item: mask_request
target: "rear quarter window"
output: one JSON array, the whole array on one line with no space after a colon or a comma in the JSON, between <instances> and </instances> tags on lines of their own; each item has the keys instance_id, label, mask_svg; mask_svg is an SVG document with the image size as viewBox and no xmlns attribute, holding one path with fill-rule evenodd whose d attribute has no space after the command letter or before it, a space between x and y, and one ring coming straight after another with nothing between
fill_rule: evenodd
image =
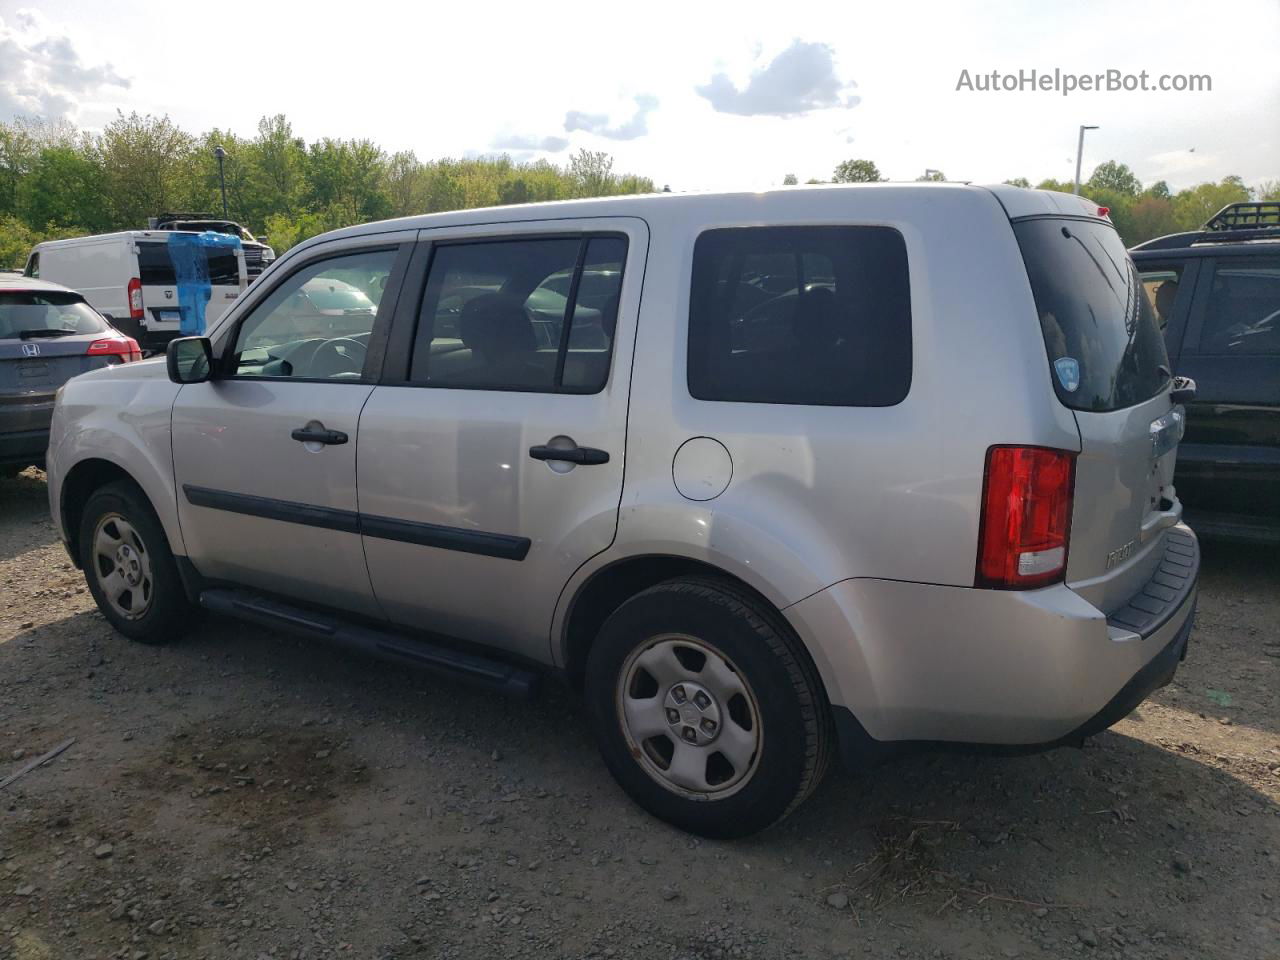
<instances>
[{"instance_id":1,"label":"rear quarter window","mask_svg":"<svg viewBox=\"0 0 1280 960\"><path fill-rule=\"evenodd\" d=\"M888 406L903 400L911 382L911 311L906 246L901 234L892 228L876 226L789 226L715 229L699 235L694 249L689 324L688 386L692 397L704 400L803 405Z\"/></svg>"},{"instance_id":2,"label":"rear quarter window","mask_svg":"<svg viewBox=\"0 0 1280 960\"><path fill-rule=\"evenodd\" d=\"M1013 223L1030 282L1056 393L1063 404L1076 410L1105 412L1133 406L1151 399L1164 388L1170 377L1168 356L1151 300L1134 265L1114 228L1105 222L1059 218L1034 218Z\"/></svg>"}]
</instances>

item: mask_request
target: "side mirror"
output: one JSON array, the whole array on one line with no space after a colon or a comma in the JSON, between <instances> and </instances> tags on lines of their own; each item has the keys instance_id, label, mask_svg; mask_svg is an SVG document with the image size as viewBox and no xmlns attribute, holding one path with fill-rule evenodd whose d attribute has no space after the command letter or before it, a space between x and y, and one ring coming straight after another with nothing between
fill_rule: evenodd
<instances>
[{"instance_id":1,"label":"side mirror","mask_svg":"<svg viewBox=\"0 0 1280 960\"><path fill-rule=\"evenodd\" d=\"M173 339L168 343L166 351L166 360L169 379L177 384L192 384L206 382L212 378L214 366L211 341L206 337L193 336Z\"/></svg>"},{"instance_id":2,"label":"side mirror","mask_svg":"<svg viewBox=\"0 0 1280 960\"><path fill-rule=\"evenodd\" d=\"M1192 402L1196 395L1196 384L1193 378L1178 376L1173 378L1170 398L1174 404L1184 404Z\"/></svg>"}]
</instances>

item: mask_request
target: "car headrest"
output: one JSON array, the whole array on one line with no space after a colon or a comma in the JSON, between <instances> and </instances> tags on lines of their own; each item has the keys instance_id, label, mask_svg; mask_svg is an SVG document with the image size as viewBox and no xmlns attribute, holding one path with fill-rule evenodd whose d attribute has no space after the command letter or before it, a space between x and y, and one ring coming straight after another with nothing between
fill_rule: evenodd
<instances>
[{"instance_id":1,"label":"car headrest","mask_svg":"<svg viewBox=\"0 0 1280 960\"><path fill-rule=\"evenodd\" d=\"M606 336L612 341L616 330L620 300L620 294L615 293L600 307L600 318L601 326Z\"/></svg>"},{"instance_id":2,"label":"car headrest","mask_svg":"<svg viewBox=\"0 0 1280 960\"><path fill-rule=\"evenodd\" d=\"M1180 282L1176 279L1169 279L1160 283L1155 292L1155 304L1157 312L1161 318L1167 319L1171 317Z\"/></svg>"},{"instance_id":3,"label":"car headrest","mask_svg":"<svg viewBox=\"0 0 1280 960\"><path fill-rule=\"evenodd\" d=\"M531 353L536 351L537 342L533 328L520 300L506 294L488 293L474 297L465 304L460 315L460 334L465 346L491 359L515 353Z\"/></svg>"},{"instance_id":4,"label":"car headrest","mask_svg":"<svg viewBox=\"0 0 1280 960\"><path fill-rule=\"evenodd\" d=\"M834 292L823 286L800 292L797 302L793 322L793 334L798 341L808 347L834 347L839 344L843 331L837 317L837 304Z\"/></svg>"}]
</instances>

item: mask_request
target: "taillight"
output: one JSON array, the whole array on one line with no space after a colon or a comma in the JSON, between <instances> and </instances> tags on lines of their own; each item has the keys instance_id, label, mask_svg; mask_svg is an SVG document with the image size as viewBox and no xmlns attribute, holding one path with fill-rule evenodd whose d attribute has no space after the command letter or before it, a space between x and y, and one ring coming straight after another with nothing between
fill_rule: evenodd
<instances>
[{"instance_id":1,"label":"taillight","mask_svg":"<svg viewBox=\"0 0 1280 960\"><path fill-rule=\"evenodd\" d=\"M128 294L130 315L131 319L140 320L144 318L144 308L140 278L131 278L128 283Z\"/></svg>"},{"instance_id":2,"label":"taillight","mask_svg":"<svg viewBox=\"0 0 1280 960\"><path fill-rule=\"evenodd\" d=\"M132 338L125 337L94 340L88 345L87 354L91 356L102 356L119 358L115 361L122 363L142 360L142 355L138 342Z\"/></svg>"},{"instance_id":3,"label":"taillight","mask_svg":"<svg viewBox=\"0 0 1280 960\"><path fill-rule=\"evenodd\" d=\"M1022 589L1042 586L1062 579L1065 574L1074 484L1075 453L1053 449L1023 446L992 446L987 453L979 537L976 586L1006 589Z\"/></svg>"}]
</instances>

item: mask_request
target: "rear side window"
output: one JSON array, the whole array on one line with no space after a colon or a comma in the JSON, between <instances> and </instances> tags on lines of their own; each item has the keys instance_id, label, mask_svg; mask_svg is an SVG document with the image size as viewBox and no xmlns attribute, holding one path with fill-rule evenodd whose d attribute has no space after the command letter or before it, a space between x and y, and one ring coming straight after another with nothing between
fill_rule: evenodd
<instances>
[{"instance_id":1,"label":"rear side window","mask_svg":"<svg viewBox=\"0 0 1280 960\"><path fill-rule=\"evenodd\" d=\"M1205 309L1203 330L1200 339L1199 354L1228 356L1280 354L1280 257L1219 260L1216 264Z\"/></svg>"},{"instance_id":2,"label":"rear side window","mask_svg":"<svg viewBox=\"0 0 1280 960\"><path fill-rule=\"evenodd\" d=\"M596 393L604 387L608 377L627 242L618 235L507 240L441 245L435 249L423 298L411 364L410 381L427 386L533 392Z\"/></svg>"},{"instance_id":3,"label":"rear side window","mask_svg":"<svg viewBox=\"0 0 1280 960\"><path fill-rule=\"evenodd\" d=\"M166 243L138 243L138 254L139 278L142 286L176 286L175 270Z\"/></svg>"},{"instance_id":4,"label":"rear side window","mask_svg":"<svg viewBox=\"0 0 1280 960\"><path fill-rule=\"evenodd\" d=\"M1140 274L1143 285L1153 308L1158 326L1162 331L1166 330L1174 315L1174 310L1181 287L1183 269L1181 265L1168 266L1145 269Z\"/></svg>"},{"instance_id":5,"label":"rear side window","mask_svg":"<svg viewBox=\"0 0 1280 960\"><path fill-rule=\"evenodd\" d=\"M886 406L900 402L909 391L911 376L911 320L908 266L904 239L895 229L876 226L721 228L700 234L694 250L689 327L688 386L693 398L708 400L807 405Z\"/></svg>"},{"instance_id":6,"label":"rear side window","mask_svg":"<svg viewBox=\"0 0 1280 960\"><path fill-rule=\"evenodd\" d=\"M1062 403L1072 409L1103 412L1134 406L1153 397L1165 387L1170 376L1168 356L1152 303L1135 267L1114 228L1102 222L1043 217L1015 222L1013 227L1025 263L1052 372L1053 387Z\"/></svg>"}]
</instances>

